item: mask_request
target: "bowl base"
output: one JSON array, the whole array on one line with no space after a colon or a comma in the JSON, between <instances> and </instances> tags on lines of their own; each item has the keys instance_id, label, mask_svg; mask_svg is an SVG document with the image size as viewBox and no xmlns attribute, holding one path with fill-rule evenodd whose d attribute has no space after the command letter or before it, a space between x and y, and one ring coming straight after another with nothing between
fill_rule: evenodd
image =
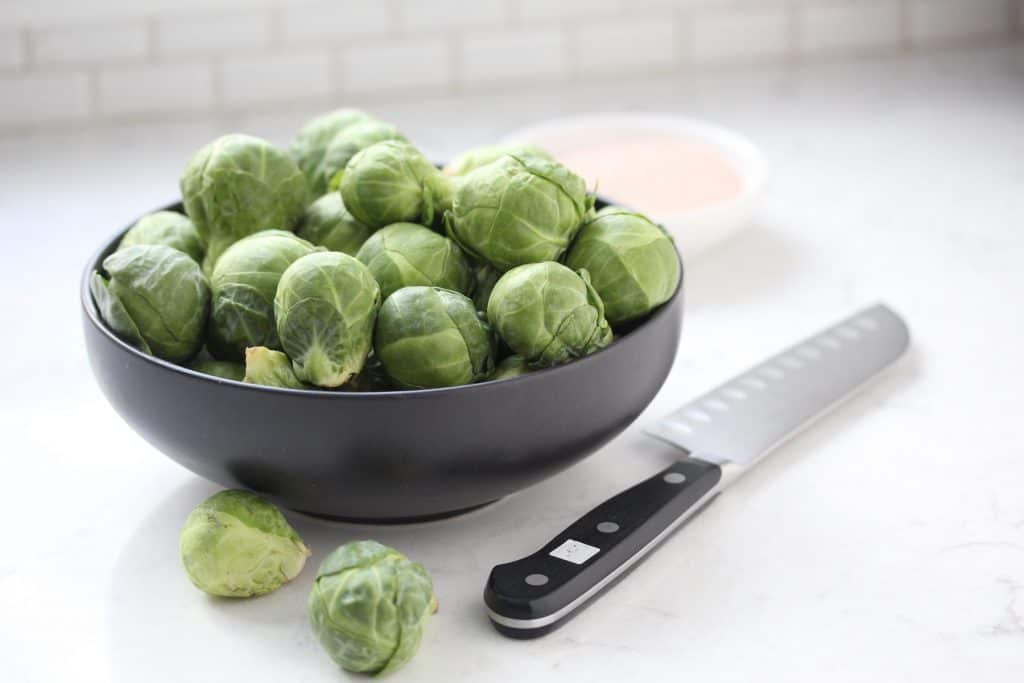
<instances>
[{"instance_id":1,"label":"bowl base","mask_svg":"<svg viewBox=\"0 0 1024 683\"><path fill-rule=\"evenodd\" d=\"M339 516L316 513L300 510L295 510L301 514L321 520L335 522L341 522L349 524L382 525L400 525L422 523L438 521L455 517L470 513L492 505L503 499L501 497L476 505L449 511L419 516L387 518L357 517Z\"/></svg>"}]
</instances>

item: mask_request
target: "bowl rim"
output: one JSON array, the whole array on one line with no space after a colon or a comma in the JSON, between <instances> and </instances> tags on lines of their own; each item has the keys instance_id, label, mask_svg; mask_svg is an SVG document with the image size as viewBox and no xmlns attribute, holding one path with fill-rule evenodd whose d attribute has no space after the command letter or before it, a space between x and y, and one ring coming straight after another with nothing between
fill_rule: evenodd
<instances>
[{"instance_id":1,"label":"bowl rim","mask_svg":"<svg viewBox=\"0 0 1024 683\"><path fill-rule=\"evenodd\" d=\"M587 129L627 129L660 131L679 136L695 137L720 150L739 174L742 185L741 191L732 198L696 209L656 215L658 219L667 222L684 218L690 219L712 214L754 200L763 193L769 171L768 162L759 147L750 139L738 132L710 121L664 112L649 112L607 111L598 113L565 116L544 120L518 129L505 136L502 141L508 143L530 143L544 147L544 139L571 131L576 132Z\"/></svg>"},{"instance_id":2,"label":"bowl rim","mask_svg":"<svg viewBox=\"0 0 1024 683\"><path fill-rule=\"evenodd\" d=\"M295 389L247 383L204 373L145 353L120 339L101 318L90 291L90 281L96 265L102 262L103 255L110 252L136 221L132 221L129 226L118 231L91 255L84 268L80 288L80 302L89 322L113 343L142 361L202 381L228 385L246 390L279 393L301 397L327 398L349 400L369 400L373 398L392 398L396 399L479 391L499 385L537 381L542 377L550 377L557 373L569 372L583 364L593 363L609 350L628 342L629 338L659 318L666 316L683 293L685 270L683 259L673 241L674 250L680 266L680 279L671 297L653 311L641 322L621 336L617 337L606 347L596 352L570 362L534 371L518 377L497 380L493 379L450 387L376 391L347 391L316 389ZM153 211L167 210L176 212L181 205L179 201L167 204Z\"/></svg>"}]
</instances>

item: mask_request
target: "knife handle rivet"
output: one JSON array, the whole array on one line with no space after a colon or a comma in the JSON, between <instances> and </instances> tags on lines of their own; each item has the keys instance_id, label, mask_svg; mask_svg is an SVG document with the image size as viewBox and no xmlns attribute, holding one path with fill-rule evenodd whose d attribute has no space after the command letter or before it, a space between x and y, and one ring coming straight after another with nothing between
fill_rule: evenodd
<instances>
[{"instance_id":1,"label":"knife handle rivet","mask_svg":"<svg viewBox=\"0 0 1024 683\"><path fill-rule=\"evenodd\" d=\"M542 586L548 583L549 579L546 575L537 573L526 575L524 580L527 585L534 586Z\"/></svg>"},{"instance_id":2,"label":"knife handle rivet","mask_svg":"<svg viewBox=\"0 0 1024 683\"><path fill-rule=\"evenodd\" d=\"M608 521L597 523L596 528L598 532L609 534L617 532L620 528L620 527L617 523Z\"/></svg>"},{"instance_id":3,"label":"knife handle rivet","mask_svg":"<svg viewBox=\"0 0 1024 683\"><path fill-rule=\"evenodd\" d=\"M809 346L803 346L799 349L799 353L805 357L811 360L817 360L822 356L821 351L813 347Z\"/></svg>"},{"instance_id":4,"label":"knife handle rivet","mask_svg":"<svg viewBox=\"0 0 1024 683\"><path fill-rule=\"evenodd\" d=\"M676 472L671 472L663 476L663 480L667 483L672 484L680 484L686 481L686 477L684 474Z\"/></svg>"},{"instance_id":5,"label":"knife handle rivet","mask_svg":"<svg viewBox=\"0 0 1024 683\"><path fill-rule=\"evenodd\" d=\"M819 338L819 343L823 348L834 350L839 349L841 345L839 341L833 337L829 336L824 336Z\"/></svg>"},{"instance_id":6,"label":"knife handle rivet","mask_svg":"<svg viewBox=\"0 0 1024 683\"><path fill-rule=\"evenodd\" d=\"M876 330L878 327L878 323L874 320L865 316L854 321L854 323L862 329L870 332Z\"/></svg>"}]
</instances>

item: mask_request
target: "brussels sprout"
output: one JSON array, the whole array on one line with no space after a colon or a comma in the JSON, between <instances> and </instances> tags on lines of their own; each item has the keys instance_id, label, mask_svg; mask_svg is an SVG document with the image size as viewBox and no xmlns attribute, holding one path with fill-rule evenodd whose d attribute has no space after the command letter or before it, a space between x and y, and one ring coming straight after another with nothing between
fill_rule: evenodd
<instances>
[{"instance_id":1,"label":"brussels sprout","mask_svg":"<svg viewBox=\"0 0 1024 683\"><path fill-rule=\"evenodd\" d=\"M345 205L358 220L373 228L380 228L398 222L417 222L428 226L451 205L452 182L437 170L414 146L401 141L391 140L374 144L359 152L350 160L341 179L340 190Z\"/></svg>"},{"instance_id":2,"label":"brussels sprout","mask_svg":"<svg viewBox=\"0 0 1024 683\"><path fill-rule=\"evenodd\" d=\"M529 364L521 356L513 355L505 358L499 363L490 379L495 380L499 380L510 379L528 374L531 370Z\"/></svg>"},{"instance_id":3,"label":"brussels sprout","mask_svg":"<svg viewBox=\"0 0 1024 683\"><path fill-rule=\"evenodd\" d=\"M387 140L409 141L393 126L379 121L370 120L349 126L341 130L331 141L327 147L322 161L317 169L318 179L314 189L321 191L333 191L338 189L345 168L355 154L373 144Z\"/></svg>"},{"instance_id":4,"label":"brussels sprout","mask_svg":"<svg viewBox=\"0 0 1024 683\"><path fill-rule=\"evenodd\" d=\"M545 262L520 266L505 273L494 287L488 305L487 316L492 326L511 349L535 367L548 367L590 354L608 345L612 338L612 331L605 318L601 299L591 285L586 270L578 274L558 263Z\"/></svg>"},{"instance_id":5,"label":"brussels sprout","mask_svg":"<svg viewBox=\"0 0 1024 683\"><path fill-rule=\"evenodd\" d=\"M267 230L247 237L231 245L217 262L210 280L211 285L212 307L208 329L210 350L219 358L241 360L247 347L254 346L281 347L274 320L274 298L281 275L296 259L313 252L315 246L287 231Z\"/></svg>"},{"instance_id":6,"label":"brussels sprout","mask_svg":"<svg viewBox=\"0 0 1024 683\"><path fill-rule=\"evenodd\" d=\"M291 361L285 353L260 346L247 348L245 352L245 361L243 381L247 383L283 388L302 389L306 387L296 376L293 370Z\"/></svg>"},{"instance_id":7,"label":"brussels sprout","mask_svg":"<svg viewBox=\"0 0 1024 683\"><path fill-rule=\"evenodd\" d=\"M203 251L198 234L191 220L185 215L171 211L159 211L143 217L122 236L118 249L121 249L138 244L162 244L180 250L198 262L202 261Z\"/></svg>"},{"instance_id":8,"label":"brussels sprout","mask_svg":"<svg viewBox=\"0 0 1024 683\"><path fill-rule=\"evenodd\" d=\"M605 314L610 324L615 325L642 317L669 299L677 287L680 277L679 261L672 241L662 229L643 215L609 207L601 211L581 229L566 258L566 265L575 270L586 269L605 306Z\"/></svg>"},{"instance_id":9,"label":"brussels sprout","mask_svg":"<svg viewBox=\"0 0 1024 683\"><path fill-rule=\"evenodd\" d=\"M553 161L553 157L546 151L535 145L524 143L506 143L508 144L489 145L470 149L457 157L444 167L444 172L449 175L454 176L464 175L478 168L489 164L506 155L511 155L519 157L533 157Z\"/></svg>"},{"instance_id":10,"label":"brussels sprout","mask_svg":"<svg viewBox=\"0 0 1024 683\"><path fill-rule=\"evenodd\" d=\"M356 220L344 206L340 193L333 192L319 198L308 207L297 231L299 236L316 245L322 246L329 250L342 252L354 256L362 245L374 231L370 228Z\"/></svg>"},{"instance_id":11,"label":"brussels sprout","mask_svg":"<svg viewBox=\"0 0 1024 683\"><path fill-rule=\"evenodd\" d=\"M473 276L469 265L459 247L452 241L423 226L412 223L396 223L377 231L362 246L356 256L373 274L380 286L383 300L402 287L417 285L429 285L466 293L470 291L473 283Z\"/></svg>"},{"instance_id":12,"label":"brussels sprout","mask_svg":"<svg viewBox=\"0 0 1024 683\"><path fill-rule=\"evenodd\" d=\"M325 558L320 567L308 600L308 612L312 628L324 649L339 666L348 671L375 674L381 674L396 670L408 662L417 652L427 620L438 608L430 576L425 568L397 551L372 540L349 542L338 548Z\"/></svg>"},{"instance_id":13,"label":"brussels sprout","mask_svg":"<svg viewBox=\"0 0 1024 683\"><path fill-rule=\"evenodd\" d=\"M293 362L293 369L300 380L322 387L338 387L361 371L371 347L374 322L380 303L380 288L370 271L355 258L339 252L317 252L298 259L282 274L275 299L275 311L278 333L284 349Z\"/></svg>"},{"instance_id":14,"label":"brussels sprout","mask_svg":"<svg viewBox=\"0 0 1024 683\"><path fill-rule=\"evenodd\" d=\"M478 311L486 312L489 299L494 286L499 278L501 277L501 273L488 264L484 263L479 263L474 269L474 285L472 293L472 299Z\"/></svg>"},{"instance_id":15,"label":"brussels sprout","mask_svg":"<svg viewBox=\"0 0 1024 683\"><path fill-rule=\"evenodd\" d=\"M304 125L289 148L289 154L305 175L311 188L318 194L323 193L326 187L318 187L318 183L322 178L319 168L328 146L338 133L348 127L361 123L374 120L371 115L356 109L339 109L316 117Z\"/></svg>"},{"instance_id":16,"label":"brussels sprout","mask_svg":"<svg viewBox=\"0 0 1024 683\"><path fill-rule=\"evenodd\" d=\"M180 552L185 569L194 585L208 594L229 597L249 597L270 593L299 574L311 552L278 509L255 494L240 490L226 490L213 495L191 512L180 535Z\"/></svg>"},{"instance_id":17,"label":"brussels sprout","mask_svg":"<svg viewBox=\"0 0 1024 683\"><path fill-rule=\"evenodd\" d=\"M114 252L103 261L103 268L109 275L109 281L96 272L91 281L91 290L101 315L116 334L127 342L148 353L173 362L184 362L193 357L200 348L210 304L210 294L207 280L194 260L180 251L163 245L135 245Z\"/></svg>"},{"instance_id":18,"label":"brussels sprout","mask_svg":"<svg viewBox=\"0 0 1024 683\"><path fill-rule=\"evenodd\" d=\"M196 360L188 366L191 369L206 374L236 381L243 381L245 374L245 366L240 363L226 361L210 360Z\"/></svg>"},{"instance_id":19,"label":"brussels sprout","mask_svg":"<svg viewBox=\"0 0 1024 683\"><path fill-rule=\"evenodd\" d=\"M471 300L460 293L434 287L416 286L401 289L387 298L381 308L374 337L374 348L388 375L397 385L407 388L426 388L462 385L486 378L491 372L494 362L493 340L487 325L479 318Z\"/></svg>"},{"instance_id":20,"label":"brussels sprout","mask_svg":"<svg viewBox=\"0 0 1024 683\"><path fill-rule=\"evenodd\" d=\"M445 225L449 235L472 255L503 271L522 264L557 260L568 247L593 204L593 198L587 194L584 181L561 164L538 158L505 156L497 161L479 168L463 177L456 190L452 209L445 216Z\"/></svg>"},{"instance_id":21,"label":"brussels sprout","mask_svg":"<svg viewBox=\"0 0 1024 683\"><path fill-rule=\"evenodd\" d=\"M248 235L270 229L292 230L301 217L310 199L305 177L289 156L266 141L243 134L232 134L221 137L201 149L193 156L185 170L180 182L186 212L194 223L206 252L203 263L204 272L210 273L221 255L230 245Z\"/></svg>"}]
</instances>

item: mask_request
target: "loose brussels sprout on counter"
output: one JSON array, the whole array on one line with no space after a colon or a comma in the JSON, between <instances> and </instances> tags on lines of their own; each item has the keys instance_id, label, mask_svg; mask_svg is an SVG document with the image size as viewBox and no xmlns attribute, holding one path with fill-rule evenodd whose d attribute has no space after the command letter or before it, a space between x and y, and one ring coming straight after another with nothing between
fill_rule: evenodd
<instances>
[{"instance_id":1,"label":"loose brussels sprout on counter","mask_svg":"<svg viewBox=\"0 0 1024 683\"><path fill-rule=\"evenodd\" d=\"M119 244L118 249L140 244L161 244L182 251L200 264L204 256L198 233L191 220L185 215L172 211L159 211L143 217L125 233Z\"/></svg>"},{"instance_id":2,"label":"loose brussels sprout on counter","mask_svg":"<svg viewBox=\"0 0 1024 683\"><path fill-rule=\"evenodd\" d=\"M229 361L207 360L195 360L188 367L195 371L214 376L241 382L244 378L246 369L243 364Z\"/></svg>"},{"instance_id":3,"label":"loose brussels sprout on counter","mask_svg":"<svg viewBox=\"0 0 1024 683\"><path fill-rule=\"evenodd\" d=\"M277 508L253 493L240 490L226 490L213 495L191 512L180 535L180 553L185 570L194 585L208 594L226 597L250 597L270 593L299 574L311 552Z\"/></svg>"},{"instance_id":4,"label":"loose brussels sprout on counter","mask_svg":"<svg viewBox=\"0 0 1024 683\"><path fill-rule=\"evenodd\" d=\"M488 305L487 316L491 325L513 352L534 366L545 367L563 363L587 355L607 346L612 341L612 331L605 317L600 297L590 284L586 270L577 273L554 261L520 266L505 273L494 287Z\"/></svg>"},{"instance_id":5,"label":"loose brussels sprout on counter","mask_svg":"<svg viewBox=\"0 0 1024 683\"><path fill-rule=\"evenodd\" d=\"M179 250L163 245L134 245L114 252L103 261L103 270L110 276L107 280L99 273L94 273L90 282L90 289L102 317L116 334L128 343L145 352L173 362L183 362L192 358L202 346L204 328L210 305L210 293L207 280L194 260Z\"/></svg>"},{"instance_id":6,"label":"loose brussels sprout on counter","mask_svg":"<svg viewBox=\"0 0 1024 683\"><path fill-rule=\"evenodd\" d=\"M373 274L381 288L381 295L384 300L401 287L417 285L429 285L466 293L472 289L473 276L469 265L461 250L453 241L423 226L412 223L396 223L377 231L362 245L356 256Z\"/></svg>"},{"instance_id":7,"label":"loose brussels sprout on counter","mask_svg":"<svg viewBox=\"0 0 1024 683\"><path fill-rule=\"evenodd\" d=\"M410 143L394 140L374 144L357 153L349 162L341 179L340 190L345 205L358 220L376 229L398 222L415 222L429 226L451 206L451 180L442 174Z\"/></svg>"},{"instance_id":8,"label":"loose brussels sprout on counter","mask_svg":"<svg viewBox=\"0 0 1024 683\"><path fill-rule=\"evenodd\" d=\"M326 189L326 185L318 186L323 177L320 168L328 146L338 133L348 127L361 123L376 120L371 115L356 109L339 109L315 117L302 128L289 148L289 154L306 177L310 188L316 194L322 194Z\"/></svg>"},{"instance_id":9,"label":"loose brussels sprout on counter","mask_svg":"<svg viewBox=\"0 0 1024 683\"><path fill-rule=\"evenodd\" d=\"M246 347L261 346L280 348L274 317L274 299L281 276L294 261L314 251L315 246L289 232L278 230L268 230L246 237L231 245L219 259L210 278L212 301L207 343L212 353L220 359L242 360Z\"/></svg>"},{"instance_id":10,"label":"loose brussels sprout on counter","mask_svg":"<svg viewBox=\"0 0 1024 683\"><path fill-rule=\"evenodd\" d=\"M291 361L285 353L261 346L246 348L245 353L245 362L243 380L246 383L282 388L300 389L307 388L298 378L293 370Z\"/></svg>"},{"instance_id":11,"label":"loose brussels sprout on counter","mask_svg":"<svg viewBox=\"0 0 1024 683\"><path fill-rule=\"evenodd\" d=\"M502 271L523 264L558 260L566 250L593 204L593 197L587 194L584 180L559 163L535 157L515 157L507 155L492 163L478 168L462 178L457 186L451 210L445 216L445 225L449 235L470 254Z\"/></svg>"},{"instance_id":12,"label":"loose brussels sprout on counter","mask_svg":"<svg viewBox=\"0 0 1024 683\"><path fill-rule=\"evenodd\" d=\"M219 138L197 152L186 167L180 182L186 212L193 222L206 251L203 262L204 271L209 274L222 254L230 245L246 236L269 229L292 230L301 217L310 199L307 182L303 174L289 156L266 141L248 135L232 134Z\"/></svg>"},{"instance_id":13,"label":"loose brussels sprout on counter","mask_svg":"<svg viewBox=\"0 0 1024 683\"><path fill-rule=\"evenodd\" d=\"M489 164L506 155L511 155L519 157L534 157L554 161L553 157L543 149L535 145L523 143L508 143L504 144L482 146L471 149L458 156L444 167L444 173L453 176L462 176L478 168Z\"/></svg>"},{"instance_id":14,"label":"loose brussels sprout on counter","mask_svg":"<svg viewBox=\"0 0 1024 683\"><path fill-rule=\"evenodd\" d=\"M331 553L322 562L308 600L308 611L311 625L323 648L339 666L348 671L372 674L381 674L396 670L408 662L417 652L428 618L438 609L429 572L419 563L413 562L399 552L374 541L366 540L347 543Z\"/></svg>"},{"instance_id":15,"label":"loose brussels sprout on counter","mask_svg":"<svg viewBox=\"0 0 1024 683\"><path fill-rule=\"evenodd\" d=\"M370 271L355 258L339 252L316 252L298 259L285 271L279 282L275 299L275 312L278 334L285 352L291 358L296 376L302 381L318 386L331 388L340 386L361 371L371 347L374 323L380 303L380 288Z\"/></svg>"},{"instance_id":16,"label":"loose brussels sprout on counter","mask_svg":"<svg viewBox=\"0 0 1024 683\"><path fill-rule=\"evenodd\" d=\"M484 379L490 374L494 363L494 344L490 330L480 319L471 300L460 293L434 287L416 286L400 289L386 299L379 313L374 340L374 349L389 377L398 385L405 388L428 388L461 385Z\"/></svg>"},{"instance_id":17,"label":"loose brussels sprout on counter","mask_svg":"<svg viewBox=\"0 0 1024 683\"><path fill-rule=\"evenodd\" d=\"M521 356L513 355L505 358L498 364L494 372L490 378L492 380L501 380L515 378L529 373L531 369L528 363Z\"/></svg>"},{"instance_id":18,"label":"loose brussels sprout on counter","mask_svg":"<svg viewBox=\"0 0 1024 683\"><path fill-rule=\"evenodd\" d=\"M354 124L343 129L328 144L322 161L318 168L319 179L313 189L321 191L334 191L338 189L343 173L349 162L358 152L376 143L387 140L408 141L393 125L371 120Z\"/></svg>"},{"instance_id":19,"label":"loose brussels sprout on counter","mask_svg":"<svg viewBox=\"0 0 1024 683\"><path fill-rule=\"evenodd\" d=\"M605 306L605 314L610 324L617 325L645 316L672 296L680 279L680 265L672 240L660 227L645 216L617 207L606 207L581 229L566 258L566 265L575 270L586 269L590 275L592 284Z\"/></svg>"},{"instance_id":20,"label":"loose brussels sprout on counter","mask_svg":"<svg viewBox=\"0 0 1024 683\"><path fill-rule=\"evenodd\" d=\"M339 193L333 192L319 198L308 207L296 232L298 236L316 245L322 246L331 251L341 252L354 256L373 232L371 228L356 220L346 208Z\"/></svg>"}]
</instances>

